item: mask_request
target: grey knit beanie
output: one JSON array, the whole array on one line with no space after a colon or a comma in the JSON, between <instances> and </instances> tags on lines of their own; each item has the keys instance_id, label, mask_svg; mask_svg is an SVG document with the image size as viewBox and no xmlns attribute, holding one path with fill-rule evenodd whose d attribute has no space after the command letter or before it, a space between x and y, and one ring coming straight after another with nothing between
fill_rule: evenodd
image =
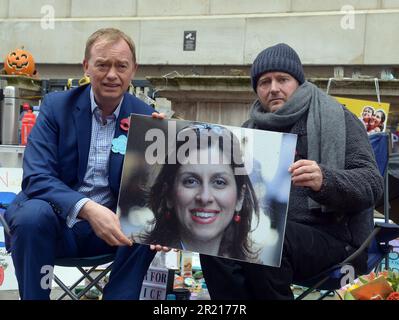
<instances>
[{"instance_id":1,"label":"grey knit beanie","mask_svg":"<svg viewBox=\"0 0 399 320\"><path fill-rule=\"evenodd\" d=\"M260 52L254 61L251 68L251 79L253 88L256 93L257 84L258 80L263 73L276 71L279 72L284 72L289 74L295 78L299 82L300 86L305 80L302 64L298 55L291 47L283 43L281 43L274 46L267 48Z\"/></svg>"}]
</instances>

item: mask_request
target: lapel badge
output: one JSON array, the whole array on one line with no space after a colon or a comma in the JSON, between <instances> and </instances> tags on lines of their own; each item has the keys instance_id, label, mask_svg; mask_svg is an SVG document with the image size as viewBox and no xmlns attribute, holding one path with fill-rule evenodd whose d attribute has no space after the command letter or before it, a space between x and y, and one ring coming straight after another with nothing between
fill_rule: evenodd
<instances>
[{"instance_id":1,"label":"lapel badge","mask_svg":"<svg viewBox=\"0 0 399 320\"><path fill-rule=\"evenodd\" d=\"M112 152L117 153L121 153L119 154L125 155L127 146L127 138L125 135L121 135L118 137L113 139L112 142L112 149L111 147Z\"/></svg>"},{"instance_id":2,"label":"lapel badge","mask_svg":"<svg viewBox=\"0 0 399 320\"><path fill-rule=\"evenodd\" d=\"M130 124L130 119L129 117L127 118L121 119L120 123L120 127L122 130L127 132L129 130Z\"/></svg>"}]
</instances>

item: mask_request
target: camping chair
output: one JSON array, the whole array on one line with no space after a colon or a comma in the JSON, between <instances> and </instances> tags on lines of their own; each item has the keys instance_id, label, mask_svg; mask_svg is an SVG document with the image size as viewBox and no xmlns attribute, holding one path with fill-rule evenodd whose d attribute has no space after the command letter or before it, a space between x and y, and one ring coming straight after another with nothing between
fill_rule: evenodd
<instances>
[{"instance_id":1,"label":"camping chair","mask_svg":"<svg viewBox=\"0 0 399 320\"><path fill-rule=\"evenodd\" d=\"M61 300L68 295L73 300L78 300L86 294L91 288L96 287L102 294L102 288L99 284L100 280L104 278L112 268L112 261L114 260L115 254L106 254L92 257L66 258L57 258L55 262L55 266L66 267L75 267L83 274L75 283L68 287L61 279L54 274L54 280L64 292L57 300ZM4 218L3 214L8 206L14 199L16 195L10 192L0 192L0 223L3 225L5 234L10 235L10 230L8 225ZM99 267L99 265L110 264L95 277L91 277L91 273ZM77 294L74 290L80 283L87 279L89 283L83 287ZM91 268L87 271L83 268L88 268Z\"/></svg>"},{"instance_id":2,"label":"camping chair","mask_svg":"<svg viewBox=\"0 0 399 320\"><path fill-rule=\"evenodd\" d=\"M112 261L114 260L115 254L106 254L92 257L68 258L58 258L55 262L55 266L68 267L76 267L83 275L73 284L69 287L65 284L54 274L54 280L64 292L57 300L61 300L68 295L72 300L78 300L86 294L91 288L96 287L102 295L103 290L102 286L98 284L110 271L112 268ZM94 270L98 269L98 267L105 264L109 264L105 269L100 272L97 276L93 278L91 274ZM86 285L78 292L74 292L74 290L80 283L86 279L90 282ZM83 269L89 267L91 268L88 270Z\"/></svg>"},{"instance_id":3,"label":"camping chair","mask_svg":"<svg viewBox=\"0 0 399 320\"><path fill-rule=\"evenodd\" d=\"M399 225L389 222L389 210L388 177L387 166L388 166L390 142L390 135L386 133L377 133L369 136L370 142L373 148L379 170L384 179L384 210L385 222L375 222L373 231L356 251L342 262L310 278L295 284L307 288L303 293L296 297L296 300L301 300L315 290L320 290L325 292L317 299L321 300L331 293L342 287L341 280L347 275L343 271L343 267L352 264L362 253L367 252L367 270L362 270L362 274L369 273L374 270L378 271L382 260L387 257L392 248L389 244L390 241L399 237ZM357 270L353 270L356 272L355 276L359 276ZM374 211L374 208L368 209Z\"/></svg>"}]
</instances>

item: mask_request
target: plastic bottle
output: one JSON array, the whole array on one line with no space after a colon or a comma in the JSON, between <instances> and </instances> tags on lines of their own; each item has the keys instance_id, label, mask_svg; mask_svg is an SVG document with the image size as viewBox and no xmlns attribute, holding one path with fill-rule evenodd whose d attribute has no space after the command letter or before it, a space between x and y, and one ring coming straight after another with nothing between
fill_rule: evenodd
<instances>
[{"instance_id":1,"label":"plastic bottle","mask_svg":"<svg viewBox=\"0 0 399 320\"><path fill-rule=\"evenodd\" d=\"M22 119L21 136L21 144L26 146L28 137L36 121L36 118L32 111L33 110L28 110L28 112L24 115Z\"/></svg>"},{"instance_id":2,"label":"plastic bottle","mask_svg":"<svg viewBox=\"0 0 399 320\"><path fill-rule=\"evenodd\" d=\"M18 140L21 145L22 143L21 131L22 129L22 120L24 116L31 108L29 104L29 103L26 102L22 104L20 113L19 117L18 126L19 124L18 133Z\"/></svg>"}]
</instances>

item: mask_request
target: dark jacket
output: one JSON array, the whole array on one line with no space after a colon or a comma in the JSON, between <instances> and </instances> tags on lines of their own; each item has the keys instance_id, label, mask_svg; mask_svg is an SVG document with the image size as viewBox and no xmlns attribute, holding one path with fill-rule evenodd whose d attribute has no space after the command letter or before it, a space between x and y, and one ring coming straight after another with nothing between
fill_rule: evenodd
<instances>
[{"instance_id":1,"label":"dark jacket","mask_svg":"<svg viewBox=\"0 0 399 320\"><path fill-rule=\"evenodd\" d=\"M365 239L371 231L373 227L372 209L383 193L383 179L378 170L370 143L364 127L352 113L343 107L345 112L346 142L345 169L341 170L332 169L319 164L323 175L323 182L321 190L317 193L306 187L291 187L288 215L289 220L304 224L316 226L335 237L358 247ZM280 131L298 134L298 139L295 161L307 158L307 128L306 124L307 113L301 119L290 128L284 128ZM308 209L308 196L319 203L335 210L329 213ZM246 127L257 128L253 120L249 120L242 126Z\"/></svg>"},{"instance_id":2,"label":"dark jacket","mask_svg":"<svg viewBox=\"0 0 399 320\"><path fill-rule=\"evenodd\" d=\"M85 196L77 191L83 181L87 166L90 145L92 119L90 93L91 86L87 85L67 91L51 93L46 95L41 105L40 115L29 137L29 141L24 154L22 190L13 202L20 203L29 199L40 199L49 203L59 217L65 220L72 207ZM150 115L154 110L139 99L129 94L125 93L115 128L115 137L127 134L120 127L121 119L129 117L131 113ZM124 155L118 153L111 152L109 164L109 183L116 199L119 191Z\"/></svg>"}]
</instances>

